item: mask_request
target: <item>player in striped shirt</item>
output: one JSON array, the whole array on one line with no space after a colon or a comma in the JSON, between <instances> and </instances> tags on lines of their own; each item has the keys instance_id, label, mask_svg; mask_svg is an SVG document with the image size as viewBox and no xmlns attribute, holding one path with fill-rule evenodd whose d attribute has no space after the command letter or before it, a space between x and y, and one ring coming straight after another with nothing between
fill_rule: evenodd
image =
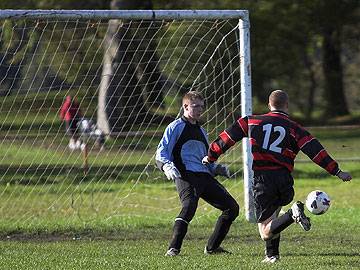
<instances>
[{"instance_id":1,"label":"player in striped shirt","mask_svg":"<svg viewBox=\"0 0 360 270\"><path fill-rule=\"evenodd\" d=\"M266 243L266 256L263 262L273 263L279 260L279 253L280 233L294 222L299 224L306 231L311 229L310 219L304 215L304 204L299 201L294 203L290 209L284 214L279 216L281 207L287 205L293 200L294 194L292 173L294 165L294 159L300 150L304 153L314 162L323 168L332 175L339 177L342 181L351 181L351 174L341 171L337 162L333 160L317 139L301 126L289 118L288 111L288 95L283 90L274 90L269 97L269 112L262 115L251 115L240 118L231 126L222 132L219 136L209 147L208 156L204 157L203 163L210 163L214 162L233 145L245 137L249 137L252 151L254 176L253 191L256 217L261 237Z\"/></svg>"}]
</instances>

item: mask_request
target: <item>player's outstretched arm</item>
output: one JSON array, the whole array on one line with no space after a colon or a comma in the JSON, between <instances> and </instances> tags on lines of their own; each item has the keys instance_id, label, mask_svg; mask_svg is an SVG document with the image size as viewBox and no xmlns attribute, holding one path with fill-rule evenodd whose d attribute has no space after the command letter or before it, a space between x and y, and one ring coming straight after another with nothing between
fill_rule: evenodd
<instances>
[{"instance_id":1,"label":"player's outstretched arm","mask_svg":"<svg viewBox=\"0 0 360 270\"><path fill-rule=\"evenodd\" d=\"M345 181L350 181L352 178L351 174L347 172L341 171L341 169L337 175L339 179L340 178L342 181L347 182Z\"/></svg>"}]
</instances>

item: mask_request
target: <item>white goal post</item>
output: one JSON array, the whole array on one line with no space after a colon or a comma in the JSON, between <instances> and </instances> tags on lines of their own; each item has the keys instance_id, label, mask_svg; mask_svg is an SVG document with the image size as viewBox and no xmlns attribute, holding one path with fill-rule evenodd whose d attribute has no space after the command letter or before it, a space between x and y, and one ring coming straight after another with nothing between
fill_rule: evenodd
<instances>
[{"instance_id":1,"label":"white goal post","mask_svg":"<svg viewBox=\"0 0 360 270\"><path fill-rule=\"evenodd\" d=\"M245 10L0 10L0 71L2 75L0 81L1 111L3 115L2 132L0 136L2 147L9 147L0 163L0 169L4 172L0 182L8 183L0 195L9 194L8 203L20 192L26 197L17 203L23 208L37 202L32 198L39 187L44 187L51 183L52 192L61 192L53 202L50 198L46 211L61 208L60 204L69 203L80 218L83 211L79 210L86 200L91 200L88 207L96 214L106 202L106 196L93 194L94 190L107 191L112 190L114 173L121 176L128 189L125 193L122 187L114 187L122 198L116 202L116 210L107 210L106 216L118 215L120 207L127 204L125 198L141 196L140 201L156 196L135 191L136 187L151 170L152 160L148 154L155 151L154 146L165 125L161 121L154 125L158 115L176 116L179 98L187 89L194 87L204 92L208 107L204 120L206 128L212 140L230 123L229 115L251 115L252 109L249 12ZM75 156L73 152L67 152L67 139L62 138L64 130L59 127L58 112L54 109L63 97L70 94L78 97L83 115L90 119L97 119L97 125L111 140L102 152L92 146L84 152L90 153L86 160L86 170L90 170L95 179L88 183L89 175L70 183L77 183L82 191L75 194L70 192L70 187L56 179L70 179L75 166L82 166L82 155ZM244 199L246 220L255 222L252 194L252 158L249 140L245 138L242 143L242 168L244 180ZM35 183L30 189L26 184L21 192L11 188L14 182ZM234 168L240 165L230 160L240 155L232 151L225 160ZM31 219L24 209L19 215L22 222ZM94 206L94 199L100 205ZM0 214L5 210L3 205Z\"/></svg>"}]
</instances>

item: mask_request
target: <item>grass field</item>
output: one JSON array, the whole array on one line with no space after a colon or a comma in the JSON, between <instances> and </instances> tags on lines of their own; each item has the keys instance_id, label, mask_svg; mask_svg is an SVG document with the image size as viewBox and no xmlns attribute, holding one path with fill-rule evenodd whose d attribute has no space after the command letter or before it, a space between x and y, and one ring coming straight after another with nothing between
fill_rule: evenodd
<instances>
[{"instance_id":1,"label":"grass field","mask_svg":"<svg viewBox=\"0 0 360 270\"><path fill-rule=\"evenodd\" d=\"M0 269L218 269L264 269L260 262L264 255L264 244L258 235L257 226L245 220L243 209L243 183L241 175L241 161L231 163L239 154L237 149L226 155L222 161L231 164L231 169L238 172L235 178L228 180L219 178L238 201L242 209L239 218L235 221L223 246L232 251L233 255L205 256L203 250L219 212L201 201L195 217L191 224L180 257L168 258L164 256L171 233L173 220L179 212L179 202L173 183L166 181L162 173L154 168L152 160L158 139L152 136L143 136L140 143L136 142L138 138L131 137L108 141L106 152L91 151L89 157L89 170L85 176L83 169L83 158L80 152L70 152L66 149L67 139L62 136L63 132L54 108L49 114L32 115L30 122L19 115L9 113L0 117L1 123L0 136L2 140L0 150ZM338 129L316 129L312 131L340 163L343 170L349 170L355 179L350 183L343 183L327 174L300 153L294 173L296 195L294 200L304 200L308 192L320 188L330 195L332 202L330 210L322 216L312 216L312 230L304 233L298 225L294 225L282 234L281 250L282 260L275 266L267 266L276 269L360 269L360 200L358 193L360 186L360 170L358 163L360 148L360 130L342 128ZM18 107L9 102L1 105L3 109ZM30 98L23 102L32 102ZM63 98L57 97L59 103Z\"/></svg>"},{"instance_id":2,"label":"grass field","mask_svg":"<svg viewBox=\"0 0 360 270\"><path fill-rule=\"evenodd\" d=\"M2 219L2 240L0 244L0 269L137 269L141 267L147 269L182 269L186 267L190 269L260 269L264 267L260 262L263 257L264 244L259 238L256 225L245 221L243 211L234 224L223 246L232 251L233 255L207 256L201 253L219 212L210 209L202 201L196 216L191 225L180 257L170 258L164 256L171 233L172 221L178 210L175 192L170 183L152 183L147 186L147 194L156 194L172 198L165 207L162 199L143 202L147 207L138 207L134 215L134 207L127 207L129 212L108 219L96 218L84 222L75 213L62 221L63 213L59 212L40 222L29 221L29 228L23 227L18 231L11 231L12 225ZM282 236L281 251L282 261L274 267L278 269L360 269L360 200L358 194L360 183L358 175L351 183L343 183L334 178L330 177L316 179L307 177L302 171L301 174L305 177L295 180L296 199L303 199L310 190L317 189L325 190L332 197L332 205L329 212L321 216L312 216L312 231L305 232L297 225L292 225ZM242 205L242 185L236 185L232 182L224 182ZM359 174L357 163L345 163L344 168ZM299 164L298 171L307 170L313 164ZM145 211L151 206L154 211ZM9 213L18 214L9 209ZM137 200L136 196L130 200ZM86 216L86 209L82 215Z\"/></svg>"},{"instance_id":3,"label":"grass field","mask_svg":"<svg viewBox=\"0 0 360 270\"><path fill-rule=\"evenodd\" d=\"M185 267L191 269L261 269L265 267L259 262L263 256L263 244L258 235L256 225L248 223L241 216L234 224L224 246L233 252L233 255L206 256L202 253L207 237L211 231L213 221L216 217L215 213L205 217L199 212L199 218L195 219L189 230L189 234L184 243L181 256L174 258L168 258L164 255L171 232L171 220L142 225L130 222L113 228L104 228L104 232L98 231L79 231L77 236L70 232L62 234L61 238L48 236L44 238L34 236L20 240L3 240L0 245L0 269L136 269L140 268L151 269L181 269ZM357 191L360 187L359 180L355 179L352 183L341 183L334 179L328 181L309 179L299 179L296 184L297 192L297 198L301 198L309 190L320 188L332 195L332 207L325 215L312 217L313 229L308 232L303 232L299 226L295 225L282 234L282 243L281 247L282 261L276 265L275 269L358 269L360 264L360 231L359 227L360 207Z\"/></svg>"}]
</instances>

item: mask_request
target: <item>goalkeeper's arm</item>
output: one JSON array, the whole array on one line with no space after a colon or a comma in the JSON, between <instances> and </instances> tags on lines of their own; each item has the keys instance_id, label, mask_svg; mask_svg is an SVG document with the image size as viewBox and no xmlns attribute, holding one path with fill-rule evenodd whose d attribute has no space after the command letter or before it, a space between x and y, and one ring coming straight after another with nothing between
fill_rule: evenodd
<instances>
[{"instance_id":1,"label":"goalkeeper's arm","mask_svg":"<svg viewBox=\"0 0 360 270\"><path fill-rule=\"evenodd\" d=\"M173 122L166 128L163 136L159 143L156 153L156 163L157 167L165 173L166 177L170 180L174 180L181 177L180 173L173 162L172 153L175 144L179 134L178 124Z\"/></svg>"}]
</instances>

